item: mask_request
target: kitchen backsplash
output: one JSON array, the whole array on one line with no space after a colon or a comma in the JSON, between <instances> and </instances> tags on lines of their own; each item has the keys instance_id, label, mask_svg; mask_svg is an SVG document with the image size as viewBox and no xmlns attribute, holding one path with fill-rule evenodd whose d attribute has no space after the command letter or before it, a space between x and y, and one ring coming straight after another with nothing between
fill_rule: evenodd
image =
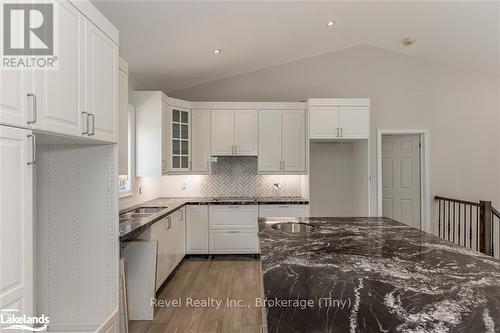
<instances>
[{"instance_id":1,"label":"kitchen backsplash","mask_svg":"<svg viewBox=\"0 0 500 333\"><path fill-rule=\"evenodd\" d=\"M200 184L200 188L202 195L206 196L229 197L256 196L301 196L301 175L258 175L257 157L234 157L217 157L217 162L212 162L212 175L201 175ZM278 190L273 183L279 183Z\"/></svg>"}]
</instances>

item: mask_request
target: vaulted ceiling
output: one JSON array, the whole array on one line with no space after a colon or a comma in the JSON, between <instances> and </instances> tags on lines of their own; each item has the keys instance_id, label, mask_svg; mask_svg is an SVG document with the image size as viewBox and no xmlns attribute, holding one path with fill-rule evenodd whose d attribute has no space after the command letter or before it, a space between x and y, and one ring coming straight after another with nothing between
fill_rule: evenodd
<instances>
[{"instance_id":1,"label":"vaulted ceiling","mask_svg":"<svg viewBox=\"0 0 500 333\"><path fill-rule=\"evenodd\" d=\"M384 2L376 1L317 1L222 1L107 1L95 0L94 4L120 31L120 53L129 63L139 89L150 89L172 91L226 77L359 45L371 45L430 59L479 70L500 73L500 3L496 1L487 2L475 1L449 1L445 2L413 1ZM403 46L401 40L407 37L417 40L413 46ZM326 25L330 20L336 22L330 27ZM223 50L218 54L212 53L216 49Z\"/></svg>"}]
</instances>

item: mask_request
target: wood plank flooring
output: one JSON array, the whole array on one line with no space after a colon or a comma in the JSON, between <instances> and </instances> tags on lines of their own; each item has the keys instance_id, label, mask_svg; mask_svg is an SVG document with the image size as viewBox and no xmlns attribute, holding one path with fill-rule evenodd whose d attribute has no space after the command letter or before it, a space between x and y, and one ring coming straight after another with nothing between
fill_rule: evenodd
<instances>
[{"instance_id":1,"label":"wood plank flooring","mask_svg":"<svg viewBox=\"0 0 500 333\"><path fill-rule=\"evenodd\" d=\"M189 259L183 262L174 275L157 293L157 299L168 300L181 298L182 306L178 307L168 306L156 308L153 321L131 321L129 327L129 333L171 333L175 332L184 333L190 332L197 333L259 333L261 324L261 309L255 306L255 299L260 297L260 284L259 261L251 259L231 260L226 259L204 260ZM187 304L188 298L195 300L206 300L210 298L223 301L219 309L212 307L194 307ZM233 306L227 307L226 299L235 300L241 300L242 307Z\"/></svg>"}]
</instances>

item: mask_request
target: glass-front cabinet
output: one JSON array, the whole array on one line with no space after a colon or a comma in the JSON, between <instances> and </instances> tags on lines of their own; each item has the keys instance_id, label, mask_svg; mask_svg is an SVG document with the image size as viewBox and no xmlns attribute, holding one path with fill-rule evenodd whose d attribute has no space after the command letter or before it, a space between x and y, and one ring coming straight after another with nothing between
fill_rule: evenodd
<instances>
[{"instance_id":1,"label":"glass-front cabinet","mask_svg":"<svg viewBox=\"0 0 500 333\"><path fill-rule=\"evenodd\" d=\"M191 115L189 109L175 107L171 107L170 118L170 149L171 153L170 156L169 171L173 172L180 171L191 171Z\"/></svg>"}]
</instances>

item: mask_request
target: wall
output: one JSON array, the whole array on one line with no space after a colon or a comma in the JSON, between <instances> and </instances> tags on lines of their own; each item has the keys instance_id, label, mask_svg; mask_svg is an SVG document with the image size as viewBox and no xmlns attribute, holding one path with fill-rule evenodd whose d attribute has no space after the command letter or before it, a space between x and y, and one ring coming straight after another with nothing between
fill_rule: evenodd
<instances>
[{"instance_id":1,"label":"wall","mask_svg":"<svg viewBox=\"0 0 500 333\"><path fill-rule=\"evenodd\" d=\"M376 129L430 129L431 152L431 195L442 195L471 200L490 199L500 208L500 107L499 96L500 88L498 75L477 72L463 68L458 68L370 46L359 46L353 48L285 64L204 84L178 91L167 93L173 97L201 101L296 101L314 97L367 97L371 99L371 174L374 178L371 185L371 212L376 213Z\"/></svg>"}]
</instances>

